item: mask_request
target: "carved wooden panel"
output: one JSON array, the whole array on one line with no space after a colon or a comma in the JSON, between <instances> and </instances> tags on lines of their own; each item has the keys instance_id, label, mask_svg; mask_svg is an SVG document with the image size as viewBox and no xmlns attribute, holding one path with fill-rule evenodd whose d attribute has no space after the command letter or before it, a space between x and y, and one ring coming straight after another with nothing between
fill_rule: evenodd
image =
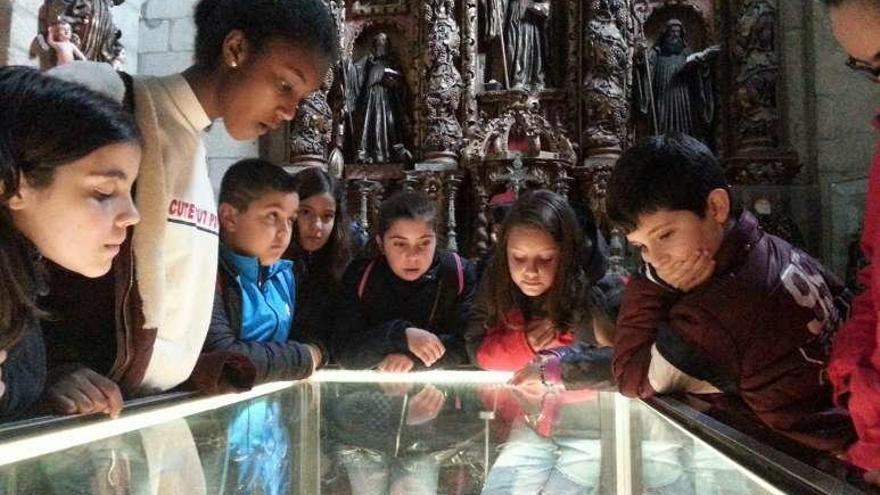
<instances>
[{"instance_id":1,"label":"carved wooden panel","mask_svg":"<svg viewBox=\"0 0 880 495\"><path fill-rule=\"evenodd\" d=\"M355 209L368 221L383 195L408 187L426 190L438 199L454 225L445 235L466 252L473 245L477 254L486 254L488 220L486 208L492 195L508 187L549 187L591 205L601 222L607 181L620 154L636 139L651 134L652 122L639 103L639 72L651 69L638 54L650 51L673 18L681 21L688 49L695 54L718 44L721 52L704 53L705 94L708 131L705 138L723 160L734 183L759 184L784 184L798 174L798 159L785 142L779 120L780 82L775 31L778 0L584 0L577 2L550 0L523 2L519 0L330 0L343 35L341 47L347 62L361 60L368 52L369 40L381 31L389 35L392 54L407 92L405 116L407 156L384 163L359 163L351 148L352 123L348 119L341 66L324 89L332 123L317 133L305 130L293 132L289 146L317 155L317 142L326 143L325 158L337 149L344 150L340 166L356 199ZM498 63L517 57L503 49L506 33L512 36L508 6L529 18L514 28L546 47L543 84L525 84L520 88L499 79ZM447 195L447 176L456 178L456 194Z\"/></svg>"}]
</instances>

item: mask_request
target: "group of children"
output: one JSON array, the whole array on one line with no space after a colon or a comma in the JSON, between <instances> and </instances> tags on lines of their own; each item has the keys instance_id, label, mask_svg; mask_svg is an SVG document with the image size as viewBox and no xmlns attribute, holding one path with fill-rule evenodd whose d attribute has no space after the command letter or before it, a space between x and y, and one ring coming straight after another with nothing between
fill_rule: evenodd
<instances>
[{"instance_id":1,"label":"group of children","mask_svg":"<svg viewBox=\"0 0 880 495\"><path fill-rule=\"evenodd\" d=\"M313 167L293 176L271 163L251 158L232 165L223 178L219 197L220 261L213 316L204 350L244 354L255 367L255 382L304 378L331 359L346 368L401 372L431 368L446 368L473 363L483 368L515 370L530 362L541 350L577 343L610 346L609 328L603 328L597 337L592 316L597 309L590 302L591 283L582 261L591 254L574 211L561 196L547 191L528 192L515 204L505 225L490 267L478 292L475 265L457 253L438 249L438 207L423 193L401 191L381 204L375 236L376 256L353 257L365 247L355 240L356 225L347 217L339 183L325 172ZM301 186L306 184L326 184L307 193ZM474 314L473 301L479 292L479 314ZM295 261L282 259L287 251ZM334 268L347 262L346 270Z\"/></svg>"},{"instance_id":2,"label":"group of children","mask_svg":"<svg viewBox=\"0 0 880 495\"><path fill-rule=\"evenodd\" d=\"M849 294L838 279L810 256L781 239L764 233L751 213L738 207L718 160L704 144L684 134L651 137L629 148L619 160L608 183L607 218L624 233L632 246L641 252L642 268L628 280L608 347L602 347L602 332L593 326L598 346L583 342L555 343L515 375L513 382L520 385L538 381L571 389L614 387L627 396L646 398L659 393L686 393L738 399L742 405L733 410L814 449L839 453L855 439L848 413L834 404L827 370L834 334L848 313Z\"/></svg>"},{"instance_id":3,"label":"group of children","mask_svg":"<svg viewBox=\"0 0 880 495\"><path fill-rule=\"evenodd\" d=\"M156 393L182 387L210 391L249 388L258 373L252 361L239 352L202 352L211 322L218 277L220 216L209 176L203 131L220 119L234 140L252 140L292 119L301 99L318 88L329 67L337 60L338 42L335 19L321 0L199 0L194 11L196 31L194 64L183 72L161 77L119 75L104 63L70 62L50 71L51 77L23 67L3 67L0 94L3 124L0 137L3 177L3 255L0 259L4 281L0 325L7 356L1 372L7 391L0 406L4 418L17 417L36 407L46 412L119 414L123 398ZM18 220L20 205L30 221ZM82 267L84 260L106 264ZM74 179L52 180L76 172ZM82 85L109 96L86 91ZM28 230L32 222L41 228Z\"/></svg>"},{"instance_id":4,"label":"group of children","mask_svg":"<svg viewBox=\"0 0 880 495\"><path fill-rule=\"evenodd\" d=\"M423 193L402 192L383 202L373 243L378 254L369 258L355 256L365 248L364 235L345 213L345 193L339 182L320 169L308 169L294 176L261 159L243 160L230 167L222 179L216 215L189 198L170 198L165 237L180 223L190 244L187 254L178 239L172 249L153 238L152 253L139 255L138 234L152 205L136 205L131 193L137 178L137 201L153 183L138 173L142 159L154 145L129 111L118 103L78 85L22 67L0 68L4 117L5 214L10 217L4 229L7 268L4 347L11 353L5 365L3 412L10 418L30 410L38 400L47 411L118 414L124 397L185 384L206 391L243 389L260 382L304 378L331 359L346 367L398 372L469 364L473 355L484 368L514 369L528 362L542 349L579 342L610 342L594 336L589 301L591 281L582 261L592 255L575 214L562 197L544 190L527 193L512 209L480 293L486 317L473 317L472 306L478 286L474 264L458 254L437 249L440 216L435 204ZM178 323L165 335L147 322L148 287L152 282L170 291L153 304L178 313ZM64 120L56 113L28 112L28 105L39 105L76 117L89 131L90 141L54 132ZM184 295L182 288L211 293L212 310L206 317L193 294ZM140 257L157 257L164 280L143 280L155 275ZM206 246L216 232L216 257ZM63 146L65 139L81 144L81 150ZM153 365L157 382L145 385ZM45 134L57 139L34 147ZM186 352L198 338L199 353ZM160 367L155 358L159 353L167 354ZM115 346L101 347L113 335ZM203 258L217 265L207 271Z\"/></svg>"},{"instance_id":5,"label":"group of children","mask_svg":"<svg viewBox=\"0 0 880 495\"><path fill-rule=\"evenodd\" d=\"M196 8L196 64L183 73L161 78L111 78L92 87L122 86L120 102L79 85L23 67L0 67L0 382L0 414L9 419L35 410L118 415L124 398L188 386L203 391L243 390L259 382L304 378L331 361L350 368L397 372L471 364L486 369L518 370L512 383L575 388L613 384L625 395L640 397L672 392L734 396L762 423L804 444L839 453L854 440L849 414L835 405L827 371L836 330L847 316L848 294L837 278L804 252L762 231L754 216L737 206L717 158L697 140L683 135L655 136L633 146L620 158L609 182L607 217L641 253L643 268L627 282L605 271L597 225L556 193L540 190L523 193L499 221L495 250L480 278L470 259L438 248L439 213L431 199L417 192L397 193L382 204L373 240L346 216L344 187L320 168L293 175L262 159L243 160L226 171L216 204L210 186L201 131L219 117L235 139L251 139L292 118L300 98L315 89L337 53L335 23L321 0L201 1ZM856 378L842 367L831 361L832 381L857 399ZM362 257L367 241L377 250L373 257ZM859 449L860 466L874 467Z\"/></svg>"}]
</instances>

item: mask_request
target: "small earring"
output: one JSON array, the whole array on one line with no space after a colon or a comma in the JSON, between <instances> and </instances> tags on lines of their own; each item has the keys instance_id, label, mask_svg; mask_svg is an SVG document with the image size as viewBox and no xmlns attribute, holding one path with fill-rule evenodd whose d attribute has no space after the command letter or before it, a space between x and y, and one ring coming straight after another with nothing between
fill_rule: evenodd
<instances>
[{"instance_id":1,"label":"small earring","mask_svg":"<svg viewBox=\"0 0 880 495\"><path fill-rule=\"evenodd\" d=\"M238 64L237 61L234 60L230 62L230 66L234 69L238 68Z\"/></svg>"}]
</instances>

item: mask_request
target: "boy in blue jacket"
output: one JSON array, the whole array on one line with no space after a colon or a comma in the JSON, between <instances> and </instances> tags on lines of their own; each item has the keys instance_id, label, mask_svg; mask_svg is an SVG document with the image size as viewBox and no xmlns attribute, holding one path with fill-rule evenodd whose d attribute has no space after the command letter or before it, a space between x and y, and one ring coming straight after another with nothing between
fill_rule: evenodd
<instances>
[{"instance_id":1,"label":"boy in blue jacket","mask_svg":"<svg viewBox=\"0 0 880 495\"><path fill-rule=\"evenodd\" d=\"M256 368L256 383L307 378L322 363L324 354L317 345L298 341L290 334L295 311L296 289L292 262L280 259L288 246L299 205L295 179L281 168L263 160L249 159L234 164L222 178L218 209L220 225L220 257L212 320L204 347L206 351L222 350L236 352L247 356Z\"/></svg>"}]
</instances>

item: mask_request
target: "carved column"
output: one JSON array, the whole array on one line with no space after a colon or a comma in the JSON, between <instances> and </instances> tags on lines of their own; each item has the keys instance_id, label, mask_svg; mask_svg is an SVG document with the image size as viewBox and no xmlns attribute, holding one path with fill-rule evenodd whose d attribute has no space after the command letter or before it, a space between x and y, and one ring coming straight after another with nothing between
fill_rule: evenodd
<instances>
[{"instance_id":1,"label":"carved column","mask_svg":"<svg viewBox=\"0 0 880 495\"><path fill-rule=\"evenodd\" d=\"M296 113L295 119L290 123L289 132L290 159L291 165L299 167L320 166L326 170L328 149L330 142L332 127L332 118L331 111L323 91L319 90L309 95L301 101Z\"/></svg>"},{"instance_id":2,"label":"carved column","mask_svg":"<svg viewBox=\"0 0 880 495\"><path fill-rule=\"evenodd\" d=\"M350 54L346 50L346 29L345 25L346 13L344 1L340 0L324 0L328 7L334 19L338 35L338 48L340 60L335 66L330 69L322 87L325 93L325 101L329 105L332 121L330 135L330 143L326 155L328 173L341 179L344 175L345 161L344 152L346 111L344 78L340 73L343 69L344 60L350 60Z\"/></svg>"},{"instance_id":3,"label":"carved column","mask_svg":"<svg viewBox=\"0 0 880 495\"><path fill-rule=\"evenodd\" d=\"M458 247L456 229L457 224L455 203L462 178L462 173L458 171L406 171L402 187L407 191L416 191L424 193L437 205L439 215L445 220L438 227L438 233L444 242L446 249L457 251Z\"/></svg>"},{"instance_id":4,"label":"carved column","mask_svg":"<svg viewBox=\"0 0 880 495\"><path fill-rule=\"evenodd\" d=\"M343 0L324 0L332 15L335 21L338 35L338 41L340 53L343 53L345 49L345 8Z\"/></svg>"},{"instance_id":5,"label":"carved column","mask_svg":"<svg viewBox=\"0 0 880 495\"><path fill-rule=\"evenodd\" d=\"M567 6L567 24L568 53L566 58L568 69L564 79L565 88L569 101L576 101L580 93L582 66L580 53L581 49L580 35L581 29L581 1L568 1ZM570 132L569 136L576 136L581 132L580 111L579 105L566 105L567 112L556 117L567 117L569 124L565 128Z\"/></svg>"},{"instance_id":6,"label":"carved column","mask_svg":"<svg viewBox=\"0 0 880 495\"><path fill-rule=\"evenodd\" d=\"M446 249L453 251L458 251L458 242L456 230L457 225L456 212L456 203L458 191L461 183L461 176L457 173L450 173L446 178L445 184L446 202Z\"/></svg>"},{"instance_id":7,"label":"carved column","mask_svg":"<svg viewBox=\"0 0 880 495\"><path fill-rule=\"evenodd\" d=\"M626 84L629 66L625 19L620 13L629 11L629 0L590 0L584 42L584 58L582 62L587 69L584 74L583 87L584 125L582 137L584 162L583 166L589 171L584 175L583 192L590 198L591 206L602 216L604 211L604 188L600 185L605 183L625 143L627 122L629 117Z\"/></svg>"},{"instance_id":8,"label":"carved column","mask_svg":"<svg viewBox=\"0 0 880 495\"><path fill-rule=\"evenodd\" d=\"M481 180L475 186L476 203L475 207L476 213L476 226L474 236L474 249L476 256L481 259L486 259L489 254L491 246L489 231L489 194L486 186Z\"/></svg>"},{"instance_id":9,"label":"carved column","mask_svg":"<svg viewBox=\"0 0 880 495\"><path fill-rule=\"evenodd\" d=\"M359 206L357 215L357 219L363 227L365 231L370 232L374 225L377 214L378 208L384 188L380 182L369 180L355 180L353 183L358 198Z\"/></svg>"},{"instance_id":10,"label":"carved column","mask_svg":"<svg viewBox=\"0 0 880 495\"><path fill-rule=\"evenodd\" d=\"M790 182L800 170L800 164L796 154L790 150L784 140L779 108L779 87L780 75L776 36L778 8L776 0L743 0L732 7L731 18L735 19L732 42L728 54L733 67L730 102L732 139L731 148L727 162L729 177L737 184L784 184Z\"/></svg>"},{"instance_id":11,"label":"carved column","mask_svg":"<svg viewBox=\"0 0 880 495\"><path fill-rule=\"evenodd\" d=\"M417 172L413 171L407 171L404 178L402 182L402 187L405 192L415 192L419 191L419 187L420 179Z\"/></svg>"},{"instance_id":12,"label":"carved column","mask_svg":"<svg viewBox=\"0 0 880 495\"><path fill-rule=\"evenodd\" d=\"M428 0L422 6L426 43L424 57L427 77L424 98L424 108L427 114L427 132L423 146L424 156L427 161L444 163L452 165L457 164L462 141L462 129L457 117L457 113L461 99L463 80L455 64L460 54L460 37L458 27L453 17L454 7L454 0Z\"/></svg>"},{"instance_id":13,"label":"carved column","mask_svg":"<svg viewBox=\"0 0 880 495\"><path fill-rule=\"evenodd\" d=\"M621 230L615 228L611 230L609 241L609 255L607 260L608 266L606 273L609 275L616 275L622 277L628 277L632 274L625 268L626 256L626 251L627 241L625 236Z\"/></svg>"},{"instance_id":14,"label":"carved column","mask_svg":"<svg viewBox=\"0 0 880 495\"><path fill-rule=\"evenodd\" d=\"M478 19L478 0L463 0L462 11L463 15L462 24L464 28L464 36L461 43L463 91L462 120L465 128L468 132L476 126L479 119L478 104L476 97L477 87Z\"/></svg>"}]
</instances>

